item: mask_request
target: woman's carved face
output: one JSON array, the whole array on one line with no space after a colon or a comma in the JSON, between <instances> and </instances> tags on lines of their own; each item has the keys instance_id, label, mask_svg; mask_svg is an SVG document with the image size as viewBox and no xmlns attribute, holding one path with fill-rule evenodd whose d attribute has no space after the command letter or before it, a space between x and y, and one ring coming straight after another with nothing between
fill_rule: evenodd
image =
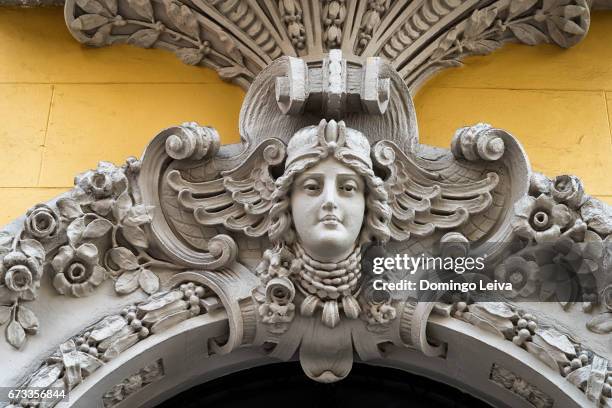
<instances>
[{"instance_id":1,"label":"woman's carved face","mask_svg":"<svg viewBox=\"0 0 612 408\"><path fill-rule=\"evenodd\" d=\"M332 157L328 157L298 176L292 186L291 205L293 222L300 242L307 254L313 258L322 262L335 262L345 259L352 251L360 233L363 221L365 208L365 186L363 178L353 170Z\"/></svg>"}]
</instances>

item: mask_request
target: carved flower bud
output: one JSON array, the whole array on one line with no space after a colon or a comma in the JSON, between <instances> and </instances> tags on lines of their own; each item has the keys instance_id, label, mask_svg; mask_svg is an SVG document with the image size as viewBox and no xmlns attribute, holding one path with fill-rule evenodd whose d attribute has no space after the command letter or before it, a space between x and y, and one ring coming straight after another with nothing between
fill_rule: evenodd
<instances>
[{"instance_id":1,"label":"carved flower bud","mask_svg":"<svg viewBox=\"0 0 612 408\"><path fill-rule=\"evenodd\" d=\"M42 265L35 259L27 256L21 252L13 251L6 255L3 260L0 277L0 284L5 284L11 291L16 292L22 295L30 291L30 294L38 286L42 272Z\"/></svg>"},{"instance_id":2,"label":"carved flower bud","mask_svg":"<svg viewBox=\"0 0 612 408\"><path fill-rule=\"evenodd\" d=\"M25 228L26 232L32 236L38 239L50 238L56 235L59 229L60 219L58 212L45 204L38 204L26 212Z\"/></svg>"},{"instance_id":3,"label":"carved flower bud","mask_svg":"<svg viewBox=\"0 0 612 408\"><path fill-rule=\"evenodd\" d=\"M551 189L552 195L558 202L565 203L572 209L577 209L584 203L585 199L584 190L581 182L577 177L568 175L562 175L556 177Z\"/></svg>"},{"instance_id":4,"label":"carved flower bud","mask_svg":"<svg viewBox=\"0 0 612 408\"><path fill-rule=\"evenodd\" d=\"M109 175L99 171L95 171L90 174L88 178L88 182L90 186L92 192L95 198L105 198L110 196L112 189L112 181Z\"/></svg>"},{"instance_id":5,"label":"carved flower bud","mask_svg":"<svg viewBox=\"0 0 612 408\"><path fill-rule=\"evenodd\" d=\"M275 303L279 305L286 305L290 303L293 299L295 295L295 288L293 284L289 279L285 278L273 278L266 286L266 297L267 301L271 303Z\"/></svg>"},{"instance_id":6,"label":"carved flower bud","mask_svg":"<svg viewBox=\"0 0 612 408\"><path fill-rule=\"evenodd\" d=\"M529 192L532 195L537 196L541 194L549 194L552 186L552 182L549 178L544 175L540 173L534 172L531 177L530 181L530 185Z\"/></svg>"},{"instance_id":7,"label":"carved flower bud","mask_svg":"<svg viewBox=\"0 0 612 408\"><path fill-rule=\"evenodd\" d=\"M22 265L16 265L7 271L4 278L6 286L13 291L20 292L32 288L33 281L33 277L31 272L26 266Z\"/></svg>"}]
</instances>

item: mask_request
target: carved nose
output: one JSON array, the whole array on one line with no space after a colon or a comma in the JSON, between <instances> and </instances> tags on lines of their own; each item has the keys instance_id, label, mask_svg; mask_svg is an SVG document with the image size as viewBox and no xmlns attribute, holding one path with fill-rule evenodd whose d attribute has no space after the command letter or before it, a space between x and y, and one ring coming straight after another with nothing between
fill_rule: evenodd
<instances>
[{"instance_id":1,"label":"carved nose","mask_svg":"<svg viewBox=\"0 0 612 408\"><path fill-rule=\"evenodd\" d=\"M324 210L331 211L337 208L335 201L330 200L326 200L323 205L322 207Z\"/></svg>"},{"instance_id":2,"label":"carved nose","mask_svg":"<svg viewBox=\"0 0 612 408\"><path fill-rule=\"evenodd\" d=\"M323 210L330 211L336 209L337 209L337 205L336 201L335 190L332 188L325 188L324 193L324 201L322 207Z\"/></svg>"}]
</instances>

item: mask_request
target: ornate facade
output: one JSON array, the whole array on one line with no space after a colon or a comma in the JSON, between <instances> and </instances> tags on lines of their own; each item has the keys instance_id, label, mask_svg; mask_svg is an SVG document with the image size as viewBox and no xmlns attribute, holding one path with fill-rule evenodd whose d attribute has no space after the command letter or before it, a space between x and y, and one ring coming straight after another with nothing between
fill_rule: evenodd
<instances>
[{"instance_id":1,"label":"ornate facade","mask_svg":"<svg viewBox=\"0 0 612 408\"><path fill-rule=\"evenodd\" d=\"M564 174L552 179L532 171L519 141L507 132L482 123L458 129L448 150L420 145L410 92L436 71L457 64L464 55L488 53L511 40L533 45L545 41L569 48L588 31L590 3L583 1L328 1L230 2L78 0L65 3L66 21L77 41L97 46L126 42L143 47L168 48L188 64L212 67L223 77L248 89L240 115L240 144L221 146L216 130L190 122L164 130L151 141L141 159L130 158L122 167L102 161L97 169L76 176L74 189L49 203L37 205L0 234L0 316L10 348L2 353L18 369L3 376L14 385L67 390L73 406L150 406L193 384L253 365L298 358L306 375L319 382L334 382L349 376L354 359L428 374L500 406L551 407L612 406L612 270L612 208L587 194L578 178ZM445 256L486 255L487 278L512 282L514 290L493 301L461 296L417 299L410 294L373 289L372 258L423 254ZM38 333L39 319L55 319L57 334ZM400 272L383 276L388 283L402 280ZM154 382L156 389L150 393L138 392ZM36 404L24 399L13 404Z\"/></svg>"}]
</instances>

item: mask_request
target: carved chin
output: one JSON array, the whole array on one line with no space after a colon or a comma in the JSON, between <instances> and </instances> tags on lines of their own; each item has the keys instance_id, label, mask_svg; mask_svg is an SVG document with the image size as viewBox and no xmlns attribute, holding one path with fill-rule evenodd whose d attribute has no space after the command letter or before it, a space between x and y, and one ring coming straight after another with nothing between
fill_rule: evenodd
<instances>
[{"instance_id":1,"label":"carved chin","mask_svg":"<svg viewBox=\"0 0 612 408\"><path fill-rule=\"evenodd\" d=\"M322 226L315 229L311 235L305 238L300 237L300 241L308 255L316 259L326 261L333 258L341 257L352 250L357 239L357 234L352 234L342 227L340 228L330 229Z\"/></svg>"}]
</instances>

